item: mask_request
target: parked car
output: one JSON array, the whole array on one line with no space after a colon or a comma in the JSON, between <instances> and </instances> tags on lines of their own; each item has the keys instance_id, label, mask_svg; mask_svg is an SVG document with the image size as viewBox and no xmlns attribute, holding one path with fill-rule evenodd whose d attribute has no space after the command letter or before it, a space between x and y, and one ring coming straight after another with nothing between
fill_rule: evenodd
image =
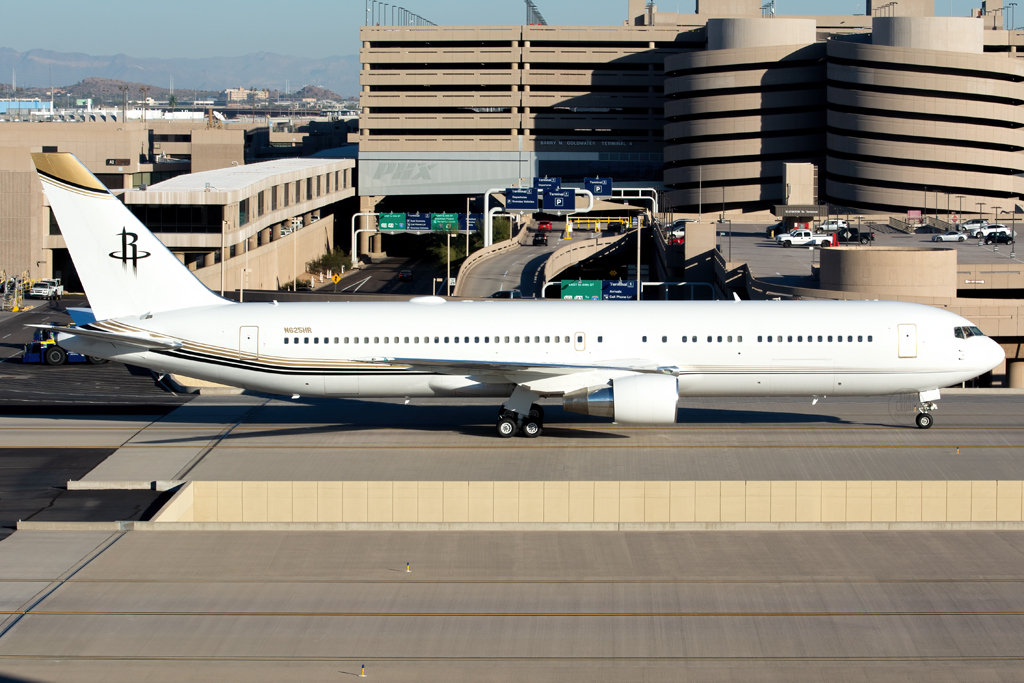
<instances>
[{"instance_id":1,"label":"parked car","mask_svg":"<svg viewBox=\"0 0 1024 683\"><path fill-rule=\"evenodd\" d=\"M539 221L537 228L538 231L545 230L549 231L553 229L550 221Z\"/></svg>"},{"instance_id":2,"label":"parked car","mask_svg":"<svg viewBox=\"0 0 1024 683\"><path fill-rule=\"evenodd\" d=\"M834 232L840 229L849 227L848 221L844 219L828 219L820 224L817 229L817 232Z\"/></svg>"},{"instance_id":3,"label":"parked car","mask_svg":"<svg viewBox=\"0 0 1024 683\"><path fill-rule=\"evenodd\" d=\"M1002 244L1014 244L1014 237L1008 233L998 232L989 235L984 238L985 245Z\"/></svg>"},{"instance_id":4,"label":"parked car","mask_svg":"<svg viewBox=\"0 0 1024 683\"><path fill-rule=\"evenodd\" d=\"M973 238L977 238L982 239L987 237L991 234L1000 233L1010 234L1010 229L1004 224L995 223L977 227L971 230L970 235Z\"/></svg>"},{"instance_id":5,"label":"parked car","mask_svg":"<svg viewBox=\"0 0 1024 683\"><path fill-rule=\"evenodd\" d=\"M548 246L548 234L536 233L533 238L533 246Z\"/></svg>"},{"instance_id":6,"label":"parked car","mask_svg":"<svg viewBox=\"0 0 1024 683\"><path fill-rule=\"evenodd\" d=\"M503 290L493 293L489 298L502 299L522 299L523 297L520 290L516 289L511 289L509 290Z\"/></svg>"},{"instance_id":7,"label":"parked car","mask_svg":"<svg viewBox=\"0 0 1024 683\"><path fill-rule=\"evenodd\" d=\"M794 246L803 246L812 245L821 246L830 244L832 239L831 236L823 235L815 235L810 229L799 229L776 237L776 243L788 248Z\"/></svg>"},{"instance_id":8,"label":"parked car","mask_svg":"<svg viewBox=\"0 0 1024 683\"><path fill-rule=\"evenodd\" d=\"M822 246L837 246L840 244L860 244L865 245L875 240L875 233L872 231L862 231L855 227L847 227L834 232L831 244Z\"/></svg>"},{"instance_id":9,"label":"parked car","mask_svg":"<svg viewBox=\"0 0 1024 683\"><path fill-rule=\"evenodd\" d=\"M965 221L960 224L959 229L963 231L971 232L976 229L984 226L988 224L988 220L983 218L978 218L976 219L972 219Z\"/></svg>"},{"instance_id":10,"label":"parked car","mask_svg":"<svg viewBox=\"0 0 1024 683\"><path fill-rule=\"evenodd\" d=\"M676 246L685 244L685 236L680 236L678 237L671 237L668 241L669 245L676 245Z\"/></svg>"},{"instance_id":11,"label":"parked car","mask_svg":"<svg viewBox=\"0 0 1024 683\"><path fill-rule=\"evenodd\" d=\"M932 242L962 242L966 241L967 237L965 234L957 231L950 231L941 234L937 234L932 237Z\"/></svg>"},{"instance_id":12,"label":"parked car","mask_svg":"<svg viewBox=\"0 0 1024 683\"><path fill-rule=\"evenodd\" d=\"M414 279L413 274L411 270L406 269L399 272L398 279L399 282L412 282Z\"/></svg>"}]
</instances>

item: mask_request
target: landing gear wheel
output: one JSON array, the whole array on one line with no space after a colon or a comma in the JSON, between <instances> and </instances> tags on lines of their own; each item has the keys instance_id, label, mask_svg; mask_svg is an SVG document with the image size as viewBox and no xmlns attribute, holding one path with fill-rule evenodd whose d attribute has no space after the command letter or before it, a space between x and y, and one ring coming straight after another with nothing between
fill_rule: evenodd
<instances>
[{"instance_id":1,"label":"landing gear wheel","mask_svg":"<svg viewBox=\"0 0 1024 683\"><path fill-rule=\"evenodd\" d=\"M62 348L55 346L50 346L46 351L44 355L45 364L53 366L59 366L65 364L67 360L67 354Z\"/></svg>"},{"instance_id":2,"label":"landing gear wheel","mask_svg":"<svg viewBox=\"0 0 1024 683\"><path fill-rule=\"evenodd\" d=\"M86 359L88 364L104 364L109 362L109 359L102 358L95 356L87 356Z\"/></svg>"},{"instance_id":3,"label":"landing gear wheel","mask_svg":"<svg viewBox=\"0 0 1024 683\"><path fill-rule=\"evenodd\" d=\"M511 438L517 433L518 429L517 423L514 419L507 417L503 417L498 420L496 428L499 436L503 438Z\"/></svg>"},{"instance_id":4,"label":"landing gear wheel","mask_svg":"<svg viewBox=\"0 0 1024 683\"><path fill-rule=\"evenodd\" d=\"M541 435L543 428L541 423L537 420L529 417L523 424L521 431L522 435L527 438L535 438Z\"/></svg>"},{"instance_id":5,"label":"landing gear wheel","mask_svg":"<svg viewBox=\"0 0 1024 683\"><path fill-rule=\"evenodd\" d=\"M933 422L933 418L927 413L919 413L916 418L916 423L918 428L923 429L927 429L931 427Z\"/></svg>"},{"instance_id":6,"label":"landing gear wheel","mask_svg":"<svg viewBox=\"0 0 1024 683\"><path fill-rule=\"evenodd\" d=\"M545 416L543 407L535 403L531 405L529 416L531 418L535 418L539 422L543 423Z\"/></svg>"}]
</instances>

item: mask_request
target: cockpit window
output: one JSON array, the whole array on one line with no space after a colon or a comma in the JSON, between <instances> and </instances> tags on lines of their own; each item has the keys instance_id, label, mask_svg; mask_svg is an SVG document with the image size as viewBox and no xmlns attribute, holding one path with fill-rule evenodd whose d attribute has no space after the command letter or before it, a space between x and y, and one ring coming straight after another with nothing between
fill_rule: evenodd
<instances>
[{"instance_id":1,"label":"cockpit window","mask_svg":"<svg viewBox=\"0 0 1024 683\"><path fill-rule=\"evenodd\" d=\"M966 338L965 337L963 329L959 327L955 327L954 330L955 338L962 339Z\"/></svg>"},{"instance_id":2,"label":"cockpit window","mask_svg":"<svg viewBox=\"0 0 1024 683\"><path fill-rule=\"evenodd\" d=\"M979 328L972 326L967 328L971 333L974 336L985 336Z\"/></svg>"},{"instance_id":3,"label":"cockpit window","mask_svg":"<svg viewBox=\"0 0 1024 683\"><path fill-rule=\"evenodd\" d=\"M985 336L980 329L974 326L963 327L955 328L955 337L964 339L976 336Z\"/></svg>"}]
</instances>

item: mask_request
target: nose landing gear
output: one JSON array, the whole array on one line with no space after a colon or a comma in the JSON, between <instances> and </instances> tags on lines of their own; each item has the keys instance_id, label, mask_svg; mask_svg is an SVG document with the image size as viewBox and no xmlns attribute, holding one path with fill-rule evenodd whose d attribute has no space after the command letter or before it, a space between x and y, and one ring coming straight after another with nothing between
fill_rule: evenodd
<instances>
[{"instance_id":1,"label":"nose landing gear","mask_svg":"<svg viewBox=\"0 0 1024 683\"><path fill-rule=\"evenodd\" d=\"M930 412L937 409L937 405L933 402L923 402L918 409L918 414L915 419L917 427L921 429L927 429L931 427L933 423L933 418L930 414Z\"/></svg>"}]
</instances>

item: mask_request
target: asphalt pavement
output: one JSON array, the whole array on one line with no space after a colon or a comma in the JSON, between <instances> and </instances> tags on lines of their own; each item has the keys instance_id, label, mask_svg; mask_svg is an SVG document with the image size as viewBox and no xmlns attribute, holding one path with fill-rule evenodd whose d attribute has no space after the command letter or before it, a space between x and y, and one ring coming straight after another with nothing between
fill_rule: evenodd
<instances>
[{"instance_id":1,"label":"asphalt pavement","mask_svg":"<svg viewBox=\"0 0 1024 683\"><path fill-rule=\"evenodd\" d=\"M544 246L532 246L532 235L538 234L535 229L530 229L531 235L526 245L517 247L495 254L474 267L470 274L470 282L464 285L463 296L471 298L486 298L499 291L517 289L526 297L540 297L543 284L541 280L541 272L545 263L552 253L564 244L564 223L552 222L553 230L544 232L548 235L548 244Z\"/></svg>"}]
</instances>

